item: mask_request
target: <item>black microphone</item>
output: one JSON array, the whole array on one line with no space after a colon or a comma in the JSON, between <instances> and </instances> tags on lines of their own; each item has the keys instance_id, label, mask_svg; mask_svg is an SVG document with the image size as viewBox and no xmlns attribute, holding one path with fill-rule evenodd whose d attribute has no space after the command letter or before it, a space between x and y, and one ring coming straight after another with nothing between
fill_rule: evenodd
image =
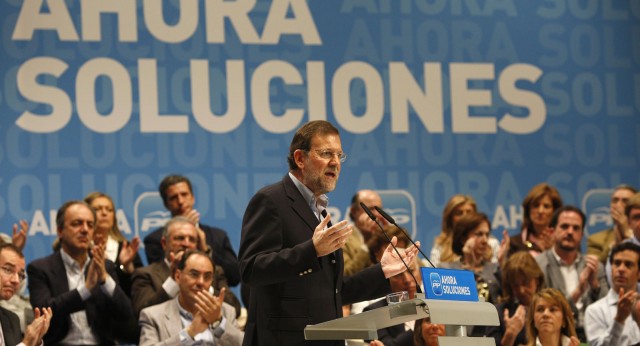
<instances>
[{"instance_id":1,"label":"black microphone","mask_svg":"<svg viewBox=\"0 0 640 346\"><path fill-rule=\"evenodd\" d=\"M373 220L383 233L390 244L395 251L399 258L406 268L408 273L410 274L414 281L416 285L416 293L423 293L421 287L406 262L402 258L398 250L392 242L385 230L377 220L377 218L366 205L362 202L360 202L360 205L367 215Z\"/></svg>"},{"instance_id":2,"label":"black microphone","mask_svg":"<svg viewBox=\"0 0 640 346\"><path fill-rule=\"evenodd\" d=\"M387 213L381 208L377 206L373 206L386 220L392 224L402 232L406 238L407 239L415 246L416 244L402 227L398 226L394 218ZM433 264L426 255L420 248L416 246L417 247L419 251L432 267L435 268Z\"/></svg>"}]
</instances>

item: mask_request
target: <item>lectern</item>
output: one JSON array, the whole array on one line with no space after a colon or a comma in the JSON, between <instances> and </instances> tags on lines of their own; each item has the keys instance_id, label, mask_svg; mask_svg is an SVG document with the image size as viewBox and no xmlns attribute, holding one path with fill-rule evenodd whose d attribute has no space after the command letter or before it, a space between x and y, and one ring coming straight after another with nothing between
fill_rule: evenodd
<instances>
[{"instance_id":1,"label":"lectern","mask_svg":"<svg viewBox=\"0 0 640 346\"><path fill-rule=\"evenodd\" d=\"M495 346L495 339L486 337L468 337L466 331L466 327L479 325L486 326L498 326L499 322L497 310L493 304L484 302L451 301L418 298L345 317L306 327L304 331L306 340L329 340L362 339L369 340L378 339L377 330L415 320L430 317L431 322L445 325L446 335L438 338L439 346L460 345L469 344L487 346Z\"/></svg>"}]
</instances>

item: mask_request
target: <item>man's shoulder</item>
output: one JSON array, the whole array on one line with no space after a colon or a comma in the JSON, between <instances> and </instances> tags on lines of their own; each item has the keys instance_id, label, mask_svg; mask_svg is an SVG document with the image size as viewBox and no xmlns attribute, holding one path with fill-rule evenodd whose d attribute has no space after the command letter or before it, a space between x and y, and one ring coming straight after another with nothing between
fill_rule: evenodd
<instances>
[{"instance_id":1,"label":"man's shoulder","mask_svg":"<svg viewBox=\"0 0 640 346\"><path fill-rule=\"evenodd\" d=\"M227 232L224 230L220 228L204 224L200 223L199 226L203 231L210 233L217 236L222 236L226 237L227 236Z\"/></svg>"},{"instance_id":2,"label":"man's shoulder","mask_svg":"<svg viewBox=\"0 0 640 346\"><path fill-rule=\"evenodd\" d=\"M142 319L142 316L146 316L151 319L164 315L173 308L177 298L173 298L164 302L154 305L145 308L141 310L140 315Z\"/></svg>"},{"instance_id":3,"label":"man's shoulder","mask_svg":"<svg viewBox=\"0 0 640 346\"><path fill-rule=\"evenodd\" d=\"M4 315L5 317L17 322L18 324L19 322L19 318L17 314L12 311L1 306L0 307L0 314Z\"/></svg>"},{"instance_id":4,"label":"man's shoulder","mask_svg":"<svg viewBox=\"0 0 640 346\"><path fill-rule=\"evenodd\" d=\"M614 229L613 228L609 228L595 233L591 235L588 237L588 241L598 243L603 242L608 238L611 236L614 231Z\"/></svg>"},{"instance_id":5,"label":"man's shoulder","mask_svg":"<svg viewBox=\"0 0 640 346\"><path fill-rule=\"evenodd\" d=\"M144 237L143 242L146 244L151 241L152 242L159 242L162 236L162 233L164 228L163 227L159 227L148 234Z\"/></svg>"},{"instance_id":6,"label":"man's shoulder","mask_svg":"<svg viewBox=\"0 0 640 346\"><path fill-rule=\"evenodd\" d=\"M534 258L540 267L540 268L544 273L545 269L544 267L550 263L551 263L550 258L554 256L551 249L547 250L546 250L538 255L534 257Z\"/></svg>"},{"instance_id":7,"label":"man's shoulder","mask_svg":"<svg viewBox=\"0 0 640 346\"><path fill-rule=\"evenodd\" d=\"M57 261L60 257L60 255L58 251L44 257L38 258L32 261L28 264L27 268L38 269L42 270L50 266L53 262Z\"/></svg>"}]
</instances>

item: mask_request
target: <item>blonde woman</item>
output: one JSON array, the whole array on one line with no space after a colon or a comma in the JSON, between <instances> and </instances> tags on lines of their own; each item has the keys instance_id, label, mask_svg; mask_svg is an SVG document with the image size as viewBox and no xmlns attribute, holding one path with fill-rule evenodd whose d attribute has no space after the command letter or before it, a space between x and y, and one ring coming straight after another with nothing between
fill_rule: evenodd
<instances>
[{"instance_id":1,"label":"blonde woman","mask_svg":"<svg viewBox=\"0 0 640 346\"><path fill-rule=\"evenodd\" d=\"M566 299L559 290L551 288L545 288L534 295L527 316L526 328L527 332L527 346L578 346L580 342L576 335L575 326L572 312Z\"/></svg>"}]
</instances>

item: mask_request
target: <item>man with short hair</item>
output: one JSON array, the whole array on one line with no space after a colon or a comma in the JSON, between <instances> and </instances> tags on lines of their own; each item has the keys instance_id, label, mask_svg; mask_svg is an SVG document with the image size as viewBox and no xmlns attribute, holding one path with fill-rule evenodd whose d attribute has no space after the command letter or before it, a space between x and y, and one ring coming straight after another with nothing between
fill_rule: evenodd
<instances>
[{"instance_id":1,"label":"man with short hair","mask_svg":"<svg viewBox=\"0 0 640 346\"><path fill-rule=\"evenodd\" d=\"M192 345L198 342L202 344L213 344L221 346L238 346L242 345L243 333L237 328L234 308L223 301L226 288L222 289L217 297L209 292L214 280L214 266L210 257L201 251L195 250L187 250L182 256L176 267L174 278L180 288L177 297L166 302L143 309L141 313L139 322L141 327L140 345Z\"/></svg>"},{"instance_id":2,"label":"man with short hair","mask_svg":"<svg viewBox=\"0 0 640 346\"><path fill-rule=\"evenodd\" d=\"M163 261L152 263L145 267L136 269L132 277L132 297L134 309L137 315L144 308L164 302L177 296L179 292L179 285L171 275L185 250L198 249L199 240L195 224L189 219L182 216L176 216L167 223L161 242L165 255ZM239 312L240 302L229 289L224 272L220 267L215 266L214 272L216 276L215 284L217 292L226 288L225 300Z\"/></svg>"},{"instance_id":3,"label":"man with short hair","mask_svg":"<svg viewBox=\"0 0 640 346\"><path fill-rule=\"evenodd\" d=\"M619 346L636 345L640 343L640 303L637 299L637 283L640 279L640 246L630 242L624 242L612 247L609 263L611 263L613 275L612 287L605 297L588 306L585 313L585 328L588 342L590 346Z\"/></svg>"},{"instance_id":4,"label":"man with short hair","mask_svg":"<svg viewBox=\"0 0 640 346\"><path fill-rule=\"evenodd\" d=\"M344 263L344 275L349 276L354 274L371 265L372 265L369 248L365 244L374 232L380 232L379 228L373 220L371 220L361 207L360 203L364 203L374 214L383 226L388 223L377 211L374 207L383 208L382 200L379 194L375 191L366 189L358 191L352 198L349 213L349 217L353 223L352 227L353 231L351 235L348 239L343 249Z\"/></svg>"},{"instance_id":5,"label":"man with short hair","mask_svg":"<svg viewBox=\"0 0 640 346\"><path fill-rule=\"evenodd\" d=\"M346 157L342 149L339 131L329 122L320 120L308 122L297 130L291 142L288 155L289 171L281 181L266 187L257 192L248 204L243 218L240 251L240 262L243 281L251 286L251 291L244 345L300 345L305 343L304 326L323 322L341 317L343 305L382 296L389 293L390 288L387 278L407 270L389 245L379 263L348 277L343 277L343 260L342 249L351 232L351 227L345 219L333 225L327 212L328 200L326 194L334 190L338 181L342 163ZM414 260L418 251L416 247L409 247L403 254L404 261L408 263ZM313 345L340 345L338 341L314 341Z\"/></svg>"},{"instance_id":6,"label":"man with short hair","mask_svg":"<svg viewBox=\"0 0 640 346\"><path fill-rule=\"evenodd\" d=\"M612 193L610 201L610 213L613 223L613 227L593 234L587 238L587 254L597 255L603 265L607 262L609 251L612 247L633 236L631 229L629 227L627 218L625 212L625 207L629 200L637 191L634 187L624 184L617 186Z\"/></svg>"},{"instance_id":7,"label":"man with short hair","mask_svg":"<svg viewBox=\"0 0 640 346\"><path fill-rule=\"evenodd\" d=\"M52 317L52 312L51 308L34 309L35 320L25 328L24 339L21 334L20 323L18 316L14 313L4 308L0 307L0 344L7 345L40 345L42 342L42 338L47 331ZM19 289L20 284L25 280L25 259L19 248L11 244L0 244L0 299L3 301L9 300Z\"/></svg>"},{"instance_id":8,"label":"man with short hair","mask_svg":"<svg viewBox=\"0 0 640 346\"><path fill-rule=\"evenodd\" d=\"M56 318L51 321L51 326L44 338L45 344L66 344L83 345L114 344L118 341L131 341L135 336L135 324L132 307L128 297L118 284L114 262L105 259L104 247L92 245L93 234L96 217L95 212L89 205L81 201L69 201L61 206L56 217L57 230L61 248L52 255L34 261L27 266L29 279L28 284L31 303L34 307L50 306Z\"/></svg>"},{"instance_id":9,"label":"man with short hair","mask_svg":"<svg viewBox=\"0 0 640 346\"><path fill-rule=\"evenodd\" d=\"M583 235L585 220L585 214L575 206L566 205L556 210L551 219L549 227L553 229L553 246L536 257L537 263L544 274L546 286L560 290L566 296L568 301L579 312L576 327L580 340L584 340L584 311L589 304L605 296L608 287L603 269L595 255L581 255L580 250L580 243Z\"/></svg>"},{"instance_id":10,"label":"man with short hair","mask_svg":"<svg viewBox=\"0 0 640 346\"><path fill-rule=\"evenodd\" d=\"M200 223L200 213L194 207L196 201L193 191L191 182L187 177L179 175L169 175L163 179L159 186L159 191L166 209L170 211L172 216L184 216L193 222L196 226L200 240L199 250L206 251L209 245L213 261L223 269L229 285L234 286L240 283L240 276L237 256L231 245L227 233L223 230ZM161 243L163 228L159 228L148 235L144 238L145 252L149 264L156 262L162 262L165 257L165 253Z\"/></svg>"}]
</instances>

